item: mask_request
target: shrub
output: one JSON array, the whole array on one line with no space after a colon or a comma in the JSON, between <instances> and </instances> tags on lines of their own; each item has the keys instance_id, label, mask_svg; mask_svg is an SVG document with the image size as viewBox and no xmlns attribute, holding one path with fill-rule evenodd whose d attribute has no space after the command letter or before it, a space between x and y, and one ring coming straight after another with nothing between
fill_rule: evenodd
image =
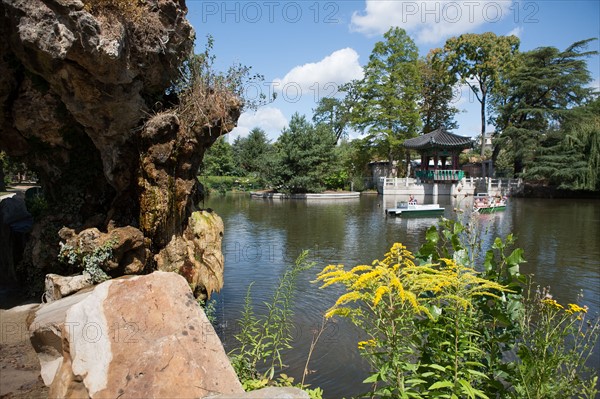
<instances>
[{"instance_id":1,"label":"shrub","mask_svg":"<svg viewBox=\"0 0 600 399\"><path fill-rule=\"evenodd\" d=\"M204 187L206 192L210 193L212 192L216 192L224 194L231 191L249 191L262 188L262 186L257 178L251 177L221 176L202 176L198 178L200 182Z\"/></svg>"},{"instance_id":2,"label":"shrub","mask_svg":"<svg viewBox=\"0 0 600 399\"><path fill-rule=\"evenodd\" d=\"M565 307L554 300L547 289L540 289L530 290L530 295L526 300L523 316L520 320L521 339L518 345L519 362L516 370L515 397L543 399L573 398L571 397L594 399L597 394L597 374L584 365L591 355L599 334L598 320L591 320L587 313L588 309L575 304L569 304ZM589 373L591 378L582 378Z\"/></svg>"},{"instance_id":3,"label":"shrub","mask_svg":"<svg viewBox=\"0 0 600 399\"><path fill-rule=\"evenodd\" d=\"M113 259L113 248L114 242L109 240L104 245L94 248L91 253L85 252L68 244L60 243L60 251L58 257L59 261L82 270L84 274L87 274L94 283L99 283L111 279L103 269L109 261Z\"/></svg>"},{"instance_id":4,"label":"shrub","mask_svg":"<svg viewBox=\"0 0 600 399\"><path fill-rule=\"evenodd\" d=\"M360 265L346 271L341 265L326 267L318 276L323 288L335 283L341 283L347 289L325 316L339 315L350 318L354 324L364 329L370 339L358 343L359 349L372 365L373 373L364 381L374 384L372 395L384 397L414 397L425 392L434 392L461 397L486 397L479 388L486 377L481 359L483 348L482 335L477 331L478 321L475 299L479 298L498 299L508 291L503 285L478 277L474 270L461 265L450 259L441 259L437 262L418 265L414 263L415 258L402 244L396 243L381 261L374 261L372 265ZM358 306L347 306L356 302Z\"/></svg>"},{"instance_id":5,"label":"shrub","mask_svg":"<svg viewBox=\"0 0 600 399\"><path fill-rule=\"evenodd\" d=\"M394 244L383 260L376 260L370 265L361 265L348 269L341 265L329 265L320 272L317 279L324 289L334 284L342 284L346 290L325 315L346 317L363 329L368 339L358 342L358 348L372 366L372 373L364 382L373 384L370 396L404 398L592 398L596 395L597 372L584 367L598 339L599 322L586 319L586 309L574 304L564 307L549 297L547 292L524 298L522 293L527 281L519 272L519 264L524 262L521 248L505 253L515 240L511 234L503 242L499 237L480 259L479 229L476 223L464 224L442 218L439 230L434 226L427 231L426 242L415 256L400 243ZM517 361L509 360L510 353L518 355Z\"/></svg>"}]
</instances>

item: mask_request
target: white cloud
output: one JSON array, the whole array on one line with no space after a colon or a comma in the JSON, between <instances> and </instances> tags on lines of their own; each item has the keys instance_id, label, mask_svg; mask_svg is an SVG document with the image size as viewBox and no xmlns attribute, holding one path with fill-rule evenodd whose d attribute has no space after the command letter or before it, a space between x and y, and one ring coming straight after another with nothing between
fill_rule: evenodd
<instances>
[{"instance_id":1,"label":"white cloud","mask_svg":"<svg viewBox=\"0 0 600 399\"><path fill-rule=\"evenodd\" d=\"M384 34L391 27L399 26L415 37L417 42L426 43L437 43L451 36L460 35L486 23L495 23L511 15L512 0L488 0L468 1L460 0L456 1L448 0L424 1L394 1L366 0L365 10L361 12L353 12L350 29L368 35Z\"/></svg>"},{"instance_id":2,"label":"white cloud","mask_svg":"<svg viewBox=\"0 0 600 399\"><path fill-rule=\"evenodd\" d=\"M524 31L523 27L516 27L506 34L506 36L510 36L513 35L519 38L521 38Z\"/></svg>"},{"instance_id":3,"label":"white cloud","mask_svg":"<svg viewBox=\"0 0 600 399\"><path fill-rule=\"evenodd\" d=\"M278 136L281 131L288 123L286 118L280 109L272 107L264 107L253 111L242 113L238 121L238 126L234 129L226 136L228 141L231 143L238 137L246 137L253 128L258 127L264 130L268 137L271 138Z\"/></svg>"},{"instance_id":4,"label":"white cloud","mask_svg":"<svg viewBox=\"0 0 600 399\"><path fill-rule=\"evenodd\" d=\"M290 99L299 97L306 94L314 96L317 98L336 95L337 87L354 79L361 79L363 76L363 70L358 61L359 57L358 53L352 48L345 48L336 51L319 61L294 67L282 78L276 79L273 84L275 91L279 92L284 96Z\"/></svg>"}]
</instances>

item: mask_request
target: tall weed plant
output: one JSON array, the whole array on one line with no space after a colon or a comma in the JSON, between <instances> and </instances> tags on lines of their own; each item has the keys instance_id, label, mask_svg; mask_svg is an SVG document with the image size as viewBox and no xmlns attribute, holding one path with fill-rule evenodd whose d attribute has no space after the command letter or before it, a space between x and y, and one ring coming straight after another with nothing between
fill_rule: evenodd
<instances>
[{"instance_id":1,"label":"tall weed plant","mask_svg":"<svg viewBox=\"0 0 600 399\"><path fill-rule=\"evenodd\" d=\"M373 371L365 381L372 387L364 397L418 398L594 398L597 372L585 368L585 363L598 339L598 323L586 319L585 309L572 303L565 308L545 297L524 297L527 280L519 271L519 265L525 261L521 249L510 250L516 239L510 234L504 241L497 237L481 257L481 228L473 220L467 224L442 218L438 227L434 226L427 231L425 243L415 255L399 243L394 244L383 260L376 260L370 265L360 265L347 269L342 265L329 265L318 274L317 280L323 289L335 284L342 284L345 289L325 317L344 316L363 329L368 339L358 342L358 349L371 365Z\"/></svg>"},{"instance_id":2,"label":"tall weed plant","mask_svg":"<svg viewBox=\"0 0 600 399\"><path fill-rule=\"evenodd\" d=\"M267 310L265 314L259 315L255 312L251 295L252 283L248 288L242 313L239 323L240 331L235 337L237 344L236 348L229 353L232 364L245 390L250 391L268 386L294 386L294 379L280 372L284 369L284 351L291 348L293 307L297 278L301 273L314 267L315 263L307 260L309 252L303 251L292 266L285 271L276 288L270 301L264 303ZM310 395L311 399L318 399L322 397L322 392L319 388L309 389L302 384L298 384Z\"/></svg>"}]
</instances>

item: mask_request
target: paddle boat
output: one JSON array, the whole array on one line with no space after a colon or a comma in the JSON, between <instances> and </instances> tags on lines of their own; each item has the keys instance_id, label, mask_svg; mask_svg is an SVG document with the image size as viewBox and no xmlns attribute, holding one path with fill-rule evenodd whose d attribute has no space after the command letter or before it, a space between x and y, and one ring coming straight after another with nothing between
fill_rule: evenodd
<instances>
[{"instance_id":1,"label":"paddle boat","mask_svg":"<svg viewBox=\"0 0 600 399\"><path fill-rule=\"evenodd\" d=\"M479 213L491 213L504 210L506 209L507 201L506 197L495 196L490 196L486 193L480 193L475 196L473 208L473 211Z\"/></svg>"}]
</instances>

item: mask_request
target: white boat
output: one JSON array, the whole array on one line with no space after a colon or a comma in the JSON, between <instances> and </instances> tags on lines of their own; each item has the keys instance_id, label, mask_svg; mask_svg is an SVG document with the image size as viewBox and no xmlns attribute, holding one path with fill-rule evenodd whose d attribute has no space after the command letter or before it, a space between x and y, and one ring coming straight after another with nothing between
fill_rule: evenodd
<instances>
[{"instance_id":1,"label":"white boat","mask_svg":"<svg viewBox=\"0 0 600 399\"><path fill-rule=\"evenodd\" d=\"M415 202L410 202L402 201L398 202L396 208L386 209L386 213L392 215L399 216L412 217L416 217L437 216L443 214L445 208L440 207L439 204L430 204L420 205Z\"/></svg>"}]
</instances>

